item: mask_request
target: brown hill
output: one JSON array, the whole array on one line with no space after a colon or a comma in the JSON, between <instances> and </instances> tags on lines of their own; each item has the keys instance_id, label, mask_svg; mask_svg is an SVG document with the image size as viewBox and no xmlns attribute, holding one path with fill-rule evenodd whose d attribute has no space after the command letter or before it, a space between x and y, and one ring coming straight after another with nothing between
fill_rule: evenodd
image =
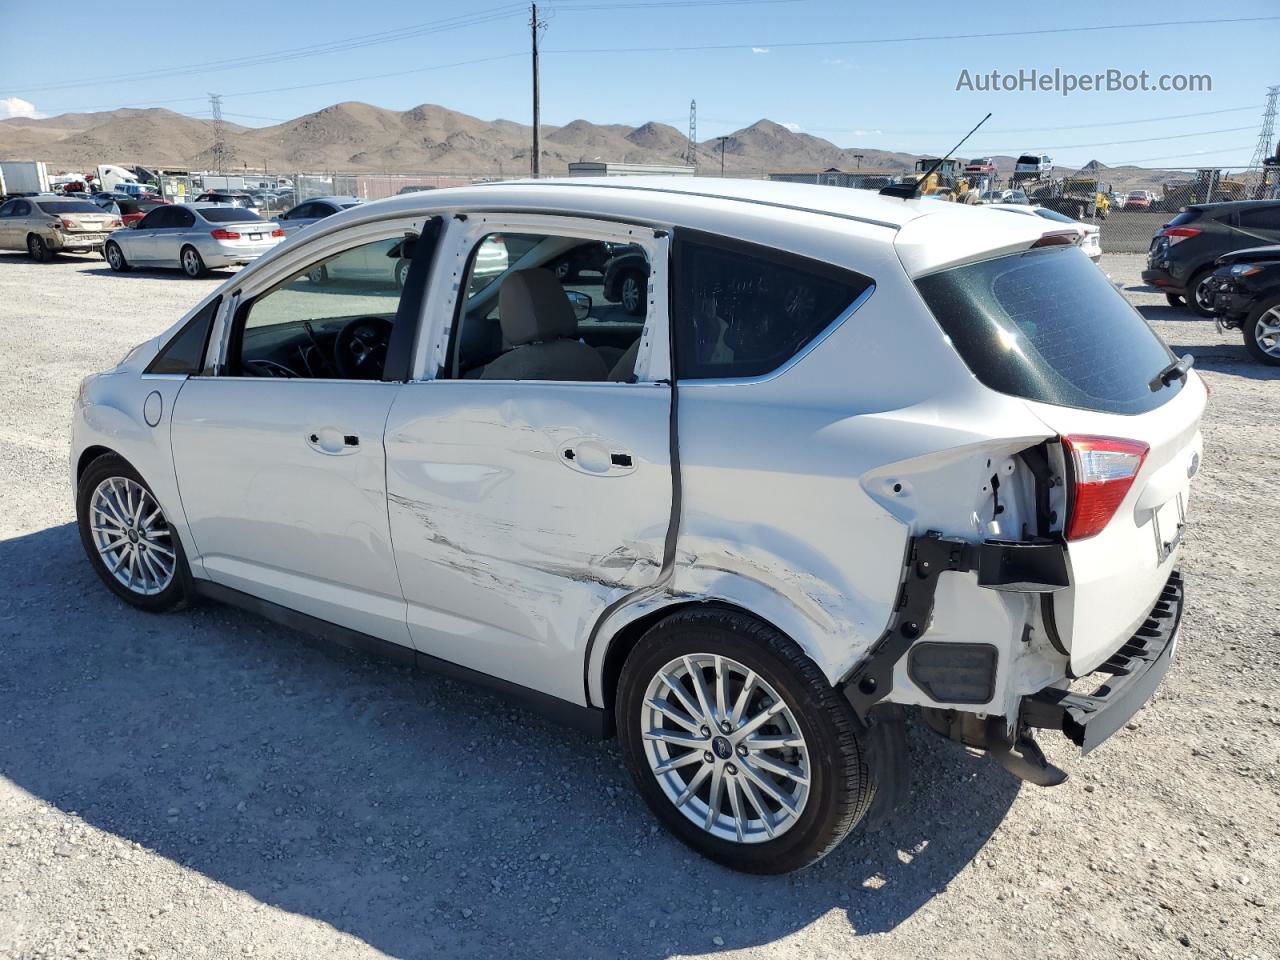
<instances>
[{"instance_id":1,"label":"brown hill","mask_svg":"<svg viewBox=\"0 0 1280 960\"><path fill-rule=\"evenodd\" d=\"M251 128L226 123L227 166L260 168L264 162L276 170L421 173L514 174L527 169L531 137L530 127L507 120L486 121L430 103L397 112L358 102L342 102L271 127ZM209 121L155 108L61 115L43 119L16 118L0 122L0 159L43 159L58 167L77 168L107 162L204 169L212 163L213 132ZM853 168L860 153L863 167L910 167L911 155L866 149L842 149L828 141L763 119L725 139L724 154L726 172L759 174L782 169ZM654 121L634 127L577 120L560 127L543 125L543 172L554 175L565 173L568 162L585 159L674 164L684 162L688 141L678 129ZM719 170L720 141L711 139L698 144L698 163Z\"/></svg>"}]
</instances>

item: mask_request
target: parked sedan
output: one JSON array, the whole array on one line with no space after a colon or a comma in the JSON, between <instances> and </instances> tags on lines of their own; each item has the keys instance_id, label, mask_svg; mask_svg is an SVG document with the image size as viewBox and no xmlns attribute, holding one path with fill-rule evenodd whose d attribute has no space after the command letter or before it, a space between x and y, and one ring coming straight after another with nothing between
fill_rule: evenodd
<instances>
[{"instance_id":1,"label":"parked sedan","mask_svg":"<svg viewBox=\"0 0 1280 960\"><path fill-rule=\"evenodd\" d=\"M109 232L123 224L119 218L89 201L59 198L53 195L41 195L10 200L0 207L0 249L26 250L33 260L44 263L58 253L83 253L101 250Z\"/></svg>"},{"instance_id":2,"label":"parked sedan","mask_svg":"<svg viewBox=\"0 0 1280 960\"><path fill-rule=\"evenodd\" d=\"M209 268L247 264L261 257L284 239L283 231L245 208L220 205L167 205L155 208L133 227L115 231L106 242L104 254L113 271L124 272L135 266L177 267L193 279L204 276Z\"/></svg>"},{"instance_id":3,"label":"parked sedan","mask_svg":"<svg viewBox=\"0 0 1280 960\"><path fill-rule=\"evenodd\" d=\"M122 602L157 613L203 597L240 605L281 622L489 685L602 737L617 732L620 756L655 817L692 848L737 870L776 874L813 864L863 821L889 818L896 801L958 789L954 783L910 785L905 714L1041 787L1066 779L1033 740L1037 730L1092 750L1125 725L1158 688L1175 655L1184 599L1178 553L1201 452L1205 386L1076 247L1042 219L797 183L660 178L493 184L410 194L330 217L210 292L170 329L80 385L73 407L69 468L82 545L96 576ZM656 295L643 322L600 323L551 268L574 249L601 242L633 246L645 255ZM311 282L346 259L383 264L410 261L402 291L389 270L363 284ZM501 245L508 266L484 284L470 282L485 245ZM448 786L459 804L483 802L476 776ZM1078 850L1032 850L1047 867ZM1125 745L1141 750L1147 723ZM178 627L187 644L209 639Z\"/></svg>"},{"instance_id":4,"label":"parked sedan","mask_svg":"<svg viewBox=\"0 0 1280 960\"><path fill-rule=\"evenodd\" d=\"M291 236L308 226L335 214L363 203L359 198L352 196L328 196L310 199L277 216L275 220L284 231L286 237Z\"/></svg>"},{"instance_id":5,"label":"parked sedan","mask_svg":"<svg viewBox=\"0 0 1280 960\"><path fill-rule=\"evenodd\" d=\"M1267 246L1236 251L1218 258L1207 286L1212 294L1212 310L1223 328L1240 330L1247 350L1260 362L1271 365L1280 365L1280 246Z\"/></svg>"}]
</instances>

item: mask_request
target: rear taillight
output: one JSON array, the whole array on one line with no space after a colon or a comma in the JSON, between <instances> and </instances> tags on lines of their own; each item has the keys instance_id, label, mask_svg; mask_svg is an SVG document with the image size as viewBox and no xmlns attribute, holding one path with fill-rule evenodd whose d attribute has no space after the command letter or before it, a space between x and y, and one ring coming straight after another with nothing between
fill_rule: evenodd
<instances>
[{"instance_id":1,"label":"rear taillight","mask_svg":"<svg viewBox=\"0 0 1280 960\"><path fill-rule=\"evenodd\" d=\"M281 228L276 228L271 231L271 236L281 238L285 236L285 231Z\"/></svg>"},{"instance_id":2,"label":"rear taillight","mask_svg":"<svg viewBox=\"0 0 1280 960\"><path fill-rule=\"evenodd\" d=\"M109 226L114 228L118 228L123 226L123 221L119 219L114 219L110 221Z\"/></svg>"},{"instance_id":3,"label":"rear taillight","mask_svg":"<svg viewBox=\"0 0 1280 960\"><path fill-rule=\"evenodd\" d=\"M1202 231L1198 228L1182 227L1173 227L1162 230L1160 236L1168 238L1170 247L1186 239L1192 238L1199 235Z\"/></svg>"},{"instance_id":4,"label":"rear taillight","mask_svg":"<svg viewBox=\"0 0 1280 960\"><path fill-rule=\"evenodd\" d=\"M1080 235L1078 232L1074 231L1058 231L1045 234L1031 245L1031 249L1057 245L1072 245L1078 242Z\"/></svg>"},{"instance_id":5,"label":"rear taillight","mask_svg":"<svg viewBox=\"0 0 1280 960\"><path fill-rule=\"evenodd\" d=\"M65 218L61 218L60 221L61 227L68 230L76 228L76 223L73 221Z\"/></svg>"},{"instance_id":6,"label":"rear taillight","mask_svg":"<svg viewBox=\"0 0 1280 960\"><path fill-rule=\"evenodd\" d=\"M240 239L241 235L237 232L229 231L225 229L219 228L212 231L211 235L214 239L221 240L235 240Z\"/></svg>"},{"instance_id":7,"label":"rear taillight","mask_svg":"<svg viewBox=\"0 0 1280 960\"><path fill-rule=\"evenodd\" d=\"M1069 458L1073 483L1070 509L1065 535L1068 541L1082 540L1099 534L1110 521L1131 487L1149 450L1148 445L1142 442L1108 437L1076 435L1062 437L1062 444Z\"/></svg>"}]
</instances>

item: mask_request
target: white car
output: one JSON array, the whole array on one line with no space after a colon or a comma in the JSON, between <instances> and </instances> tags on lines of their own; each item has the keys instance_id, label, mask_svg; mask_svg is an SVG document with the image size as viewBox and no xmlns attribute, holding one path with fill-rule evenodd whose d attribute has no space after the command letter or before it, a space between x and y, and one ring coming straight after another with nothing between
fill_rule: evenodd
<instances>
[{"instance_id":1,"label":"white car","mask_svg":"<svg viewBox=\"0 0 1280 960\"><path fill-rule=\"evenodd\" d=\"M252 210L227 204L194 203L163 205L153 209L141 220L109 235L102 252L113 272L126 272L134 267L176 267L192 278L203 277L209 269L251 263L284 241L284 233L276 224L263 220Z\"/></svg>"},{"instance_id":2,"label":"white car","mask_svg":"<svg viewBox=\"0 0 1280 960\"><path fill-rule=\"evenodd\" d=\"M1044 207L1005 203L987 205L989 209L1003 210L1027 216L1037 216L1045 220L1070 226L1077 232L1077 244L1095 263L1099 262L1102 255L1100 240L1100 229L1098 225L1081 222L1061 213Z\"/></svg>"},{"instance_id":3,"label":"white car","mask_svg":"<svg viewBox=\"0 0 1280 960\"><path fill-rule=\"evenodd\" d=\"M83 547L100 578L124 602L155 612L210 597L343 642L365 644L499 689L601 736L617 731L626 764L654 813L685 843L727 866L766 874L794 870L824 856L863 818L879 823L909 788L903 714L909 708L950 739L988 751L1015 775L1047 786L1067 776L1038 751L1034 730L1060 731L1087 752L1126 724L1171 666L1183 601L1178 552L1200 457L1205 387L1064 235L1036 217L791 183L651 177L505 183L417 193L365 204L327 219L219 286L168 331L80 385L69 461ZM565 289L549 267L574 248L603 241L643 252L648 268L645 316L600 322L586 293ZM339 258L396 248L412 263L404 284L312 284L309 274ZM501 236L508 264L490 283L473 284L477 258ZM1094 693L1068 691L1078 676Z\"/></svg>"},{"instance_id":4,"label":"white car","mask_svg":"<svg viewBox=\"0 0 1280 960\"><path fill-rule=\"evenodd\" d=\"M1014 174L1031 175L1044 175L1052 172L1054 167L1053 158L1047 155L1024 154L1018 157L1015 163Z\"/></svg>"}]
</instances>

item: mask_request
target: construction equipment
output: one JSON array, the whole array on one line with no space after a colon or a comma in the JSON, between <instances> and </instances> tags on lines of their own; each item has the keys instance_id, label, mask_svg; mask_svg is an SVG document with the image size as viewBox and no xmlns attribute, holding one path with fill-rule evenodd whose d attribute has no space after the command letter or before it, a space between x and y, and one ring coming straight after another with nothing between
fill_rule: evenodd
<instances>
[{"instance_id":1,"label":"construction equipment","mask_svg":"<svg viewBox=\"0 0 1280 960\"><path fill-rule=\"evenodd\" d=\"M1228 202L1247 198L1246 184L1241 180L1222 176L1223 170L1212 168L1199 168L1193 180L1168 181L1164 185L1163 196L1155 208L1165 212L1175 212L1189 205L1199 203Z\"/></svg>"}]
</instances>

